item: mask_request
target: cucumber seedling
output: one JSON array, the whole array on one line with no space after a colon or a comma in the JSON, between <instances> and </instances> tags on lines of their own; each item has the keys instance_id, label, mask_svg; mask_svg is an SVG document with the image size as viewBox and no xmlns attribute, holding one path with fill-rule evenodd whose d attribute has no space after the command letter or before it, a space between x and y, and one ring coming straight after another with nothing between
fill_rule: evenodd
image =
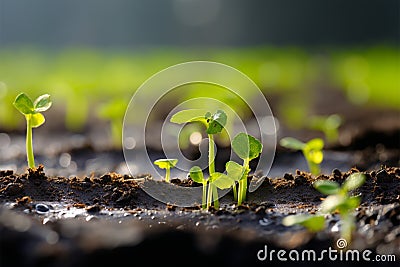
<instances>
[{"instance_id":1,"label":"cucumber seedling","mask_svg":"<svg viewBox=\"0 0 400 267\"><path fill-rule=\"evenodd\" d=\"M227 162L226 167L227 175L234 181L238 181L238 188L236 191L236 185L233 186L233 190L235 199L240 206L246 198L247 186L247 178L250 171L249 165L250 161L258 157L261 152L263 147L260 141L254 137L250 135L243 133L238 133L234 138L231 145L234 152L244 161L242 166L235 162L231 161Z\"/></svg>"},{"instance_id":2,"label":"cucumber seedling","mask_svg":"<svg viewBox=\"0 0 400 267\"><path fill-rule=\"evenodd\" d=\"M29 168L35 168L35 163L33 149L32 132L32 128L36 128L40 126L45 122L45 118L41 112L43 112L47 110L51 107L52 103L50 99L50 95L46 94L39 96L34 102L24 93L20 93L16 98L13 104L15 108L25 116L27 128L26 133L26 147L27 159Z\"/></svg>"},{"instance_id":3,"label":"cucumber seedling","mask_svg":"<svg viewBox=\"0 0 400 267\"><path fill-rule=\"evenodd\" d=\"M160 159L155 161L154 160L154 164L158 166L158 167L162 169L166 169L165 181L168 182L170 182L170 169L176 166L178 159Z\"/></svg>"},{"instance_id":4,"label":"cucumber seedling","mask_svg":"<svg viewBox=\"0 0 400 267\"><path fill-rule=\"evenodd\" d=\"M339 213L341 226L340 231L341 238L344 238L347 242L351 242L352 233L355 228L355 219L352 213L360 204L361 200L361 196L351 196L349 192L362 186L365 181L365 175L358 173L353 173L347 178L341 186L336 182L328 180L318 180L313 183L314 188L326 195L328 195L319 206L319 210L317 215L305 215L307 214L292 215L285 217L282 222L284 225L289 226L297 224L304 226L309 230L315 232L319 231L325 228L325 215L337 212Z\"/></svg>"},{"instance_id":5,"label":"cucumber seedling","mask_svg":"<svg viewBox=\"0 0 400 267\"><path fill-rule=\"evenodd\" d=\"M315 138L311 140L306 143L304 143L297 139L290 137L285 137L280 140L280 145L286 148L296 150L301 150L307 162L309 169L312 174L317 175L321 172L320 168L320 164L323 160L323 152L322 150L324 146L324 141L319 138Z\"/></svg>"},{"instance_id":6,"label":"cucumber seedling","mask_svg":"<svg viewBox=\"0 0 400 267\"><path fill-rule=\"evenodd\" d=\"M170 121L174 123L181 124L185 123L198 122L202 123L206 128L206 132L208 136L209 145L208 146L208 162L209 176L208 180L209 182L207 199L211 201L206 204L209 205L212 200L216 209L219 205L218 200L218 194L216 186L219 185L212 182L221 179L220 172L214 175L215 171L215 162L214 139L214 135L220 133L224 128L227 122L227 117L226 113L222 110L218 110L213 114L205 110L199 109L189 109L187 110L183 110L176 113L171 117Z\"/></svg>"}]
</instances>

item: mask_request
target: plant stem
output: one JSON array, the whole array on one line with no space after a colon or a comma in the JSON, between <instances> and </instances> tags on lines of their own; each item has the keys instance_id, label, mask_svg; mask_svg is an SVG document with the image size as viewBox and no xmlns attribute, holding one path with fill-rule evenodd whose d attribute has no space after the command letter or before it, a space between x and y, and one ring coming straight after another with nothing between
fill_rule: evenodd
<instances>
[{"instance_id":1,"label":"plant stem","mask_svg":"<svg viewBox=\"0 0 400 267\"><path fill-rule=\"evenodd\" d=\"M208 185L208 190L207 194L208 194L207 200L207 204L206 208L208 209L211 205L213 197L212 199L212 185L210 182Z\"/></svg>"},{"instance_id":2,"label":"plant stem","mask_svg":"<svg viewBox=\"0 0 400 267\"><path fill-rule=\"evenodd\" d=\"M234 183L233 188L234 200L237 201L238 199L237 187L236 183Z\"/></svg>"},{"instance_id":3,"label":"plant stem","mask_svg":"<svg viewBox=\"0 0 400 267\"><path fill-rule=\"evenodd\" d=\"M207 182L206 182L204 183L203 184L202 200L202 209L206 209L207 203Z\"/></svg>"},{"instance_id":4,"label":"plant stem","mask_svg":"<svg viewBox=\"0 0 400 267\"><path fill-rule=\"evenodd\" d=\"M219 209L219 205L218 194L217 187L214 185L212 185L213 196L214 202L214 208L218 210Z\"/></svg>"},{"instance_id":5,"label":"plant stem","mask_svg":"<svg viewBox=\"0 0 400 267\"><path fill-rule=\"evenodd\" d=\"M32 128L31 115L29 114L30 115L26 115L27 126L26 139L26 145L27 159L29 168L35 168L35 164L33 151L32 132Z\"/></svg>"},{"instance_id":6,"label":"plant stem","mask_svg":"<svg viewBox=\"0 0 400 267\"><path fill-rule=\"evenodd\" d=\"M215 172L214 153L214 143L213 136L212 134L208 134L209 142L209 173L210 177Z\"/></svg>"},{"instance_id":7,"label":"plant stem","mask_svg":"<svg viewBox=\"0 0 400 267\"><path fill-rule=\"evenodd\" d=\"M246 199L247 185L247 178L249 166L249 159L245 159L243 165L243 166L245 169L245 170L242 177L239 181L238 198L238 205L241 205L244 200Z\"/></svg>"},{"instance_id":8,"label":"plant stem","mask_svg":"<svg viewBox=\"0 0 400 267\"><path fill-rule=\"evenodd\" d=\"M165 181L168 182L170 182L170 168L167 168L166 171Z\"/></svg>"}]
</instances>

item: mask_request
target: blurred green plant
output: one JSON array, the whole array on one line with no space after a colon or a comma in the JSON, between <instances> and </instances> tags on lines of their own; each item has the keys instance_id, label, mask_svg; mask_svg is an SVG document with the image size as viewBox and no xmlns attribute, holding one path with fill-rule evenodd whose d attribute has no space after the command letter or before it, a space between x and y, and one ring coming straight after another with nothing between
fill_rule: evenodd
<instances>
[{"instance_id":1,"label":"blurred green plant","mask_svg":"<svg viewBox=\"0 0 400 267\"><path fill-rule=\"evenodd\" d=\"M320 164L323 160L323 152L322 150L324 146L324 142L321 138L316 138L312 139L306 143L300 141L300 140L290 137L285 137L280 140L280 146L290 149L303 151L302 152L307 162L309 169L312 174L317 175L321 172L320 168Z\"/></svg>"},{"instance_id":2,"label":"blurred green plant","mask_svg":"<svg viewBox=\"0 0 400 267\"><path fill-rule=\"evenodd\" d=\"M43 112L47 110L51 107L52 103L50 99L50 95L46 94L39 96L34 102L24 93L20 93L15 99L13 104L17 110L23 114L26 120L26 126L27 124L26 133L26 147L27 159L29 168L35 168L35 163L33 149L33 143L32 128L36 128L40 126L45 122L45 118L41 112Z\"/></svg>"},{"instance_id":3,"label":"blurred green plant","mask_svg":"<svg viewBox=\"0 0 400 267\"><path fill-rule=\"evenodd\" d=\"M178 159L159 159L155 161L154 160L154 164L158 166L158 167L162 169L166 169L165 182L169 183L170 181L170 169L176 166Z\"/></svg>"},{"instance_id":4,"label":"blurred green plant","mask_svg":"<svg viewBox=\"0 0 400 267\"><path fill-rule=\"evenodd\" d=\"M308 127L311 129L321 131L324 133L326 141L331 144L338 141L339 133L339 128L341 125L343 120L341 116L337 114L331 114L333 115L325 116L311 116L308 121Z\"/></svg>"}]
</instances>

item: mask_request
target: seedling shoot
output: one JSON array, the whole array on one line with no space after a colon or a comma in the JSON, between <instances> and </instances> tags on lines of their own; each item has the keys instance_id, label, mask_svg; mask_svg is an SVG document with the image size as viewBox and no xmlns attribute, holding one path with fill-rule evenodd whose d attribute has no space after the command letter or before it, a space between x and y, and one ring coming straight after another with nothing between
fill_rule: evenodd
<instances>
[{"instance_id":1,"label":"seedling shoot","mask_svg":"<svg viewBox=\"0 0 400 267\"><path fill-rule=\"evenodd\" d=\"M45 118L41 112L43 112L47 110L51 107L52 103L50 99L50 95L46 94L39 96L34 102L24 93L20 93L16 98L13 104L17 110L25 116L27 128L26 133L26 147L27 159L29 168L35 168L35 163L33 149L33 143L32 128L36 128L40 126L45 122Z\"/></svg>"},{"instance_id":2,"label":"seedling shoot","mask_svg":"<svg viewBox=\"0 0 400 267\"><path fill-rule=\"evenodd\" d=\"M168 182L170 182L170 169L176 166L176 165L178 161L177 159L160 159L155 161L154 160L154 164L158 166L158 167L162 169L166 169L165 181Z\"/></svg>"}]
</instances>

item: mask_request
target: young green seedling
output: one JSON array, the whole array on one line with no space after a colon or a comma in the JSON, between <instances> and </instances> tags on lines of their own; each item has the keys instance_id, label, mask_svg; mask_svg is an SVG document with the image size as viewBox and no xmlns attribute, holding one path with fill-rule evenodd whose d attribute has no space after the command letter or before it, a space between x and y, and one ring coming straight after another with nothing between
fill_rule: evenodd
<instances>
[{"instance_id":1,"label":"young green seedling","mask_svg":"<svg viewBox=\"0 0 400 267\"><path fill-rule=\"evenodd\" d=\"M314 116L310 118L308 126L312 129L316 130L321 131L324 133L326 140L329 143L333 143L337 141L339 135L338 130L340 126L342 123L342 117L337 114L331 114L333 115L325 116Z\"/></svg>"},{"instance_id":2,"label":"young green seedling","mask_svg":"<svg viewBox=\"0 0 400 267\"><path fill-rule=\"evenodd\" d=\"M195 166L190 169L190 176L195 182L203 184L202 201L202 208L205 209L210 207L212 202L214 202L214 207L219 210L219 204L217 200L218 198L217 188L222 189L227 189L233 186L237 180L234 180L230 177L224 174L218 172L214 172L208 179L204 179L204 177L201 168L197 166ZM208 193L207 190L207 182L208 184Z\"/></svg>"},{"instance_id":3,"label":"young green seedling","mask_svg":"<svg viewBox=\"0 0 400 267\"><path fill-rule=\"evenodd\" d=\"M297 224L301 225L313 232L317 232L325 228L325 222L324 215L337 211L340 215L341 219L341 237L345 239L347 242L351 242L351 238L352 232L355 228L355 220L352 211L359 206L361 200L359 196L350 196L348 192L361 186L365 181L365 175L358 173L354 173L347 178L343 184L342 187L336 182L328 180L317 180L313 185L317 190L324 194L329 195L319 206L319 212L315 215L305 215L307 214L292 215L285 217L282 222L285 226L291 226Z\"/></svg>"},{"instance_id":4,"label":"young green seedling","mask_svg":"<svg viewBox=\"0 0 400 267\"><path fill-rule=\"evenodd\" d=\"M166 169L165 181L168 182L170 182L170 169L176 166L176 165L178 161L177 159L160 159L155 161L154 160L154 164L158 166L158 167L162 169Z\"/></svg>"},{"instance_id":5,"label":"young green seedling","mask_svg":"<svg viewBox=\"0 0 400 267\"><path fill-rule=\"evenodd\" d=\"M32 128L36 128L40 126L45 122L45 117L40 113L47 110L51 107L52 103L50 99L50 95L46 94L40 96L33 102L25 93L20 93L16 98L13 104L17 110L21 112L25 117L27 126L26 135L26 147L27 159L29 168L35 168L35 163L33 149L32 132Z\"/></svg>"},{"instance_id":6,"label":"young green seedling","mask_svg":"<svg viewBox=\"0 0 400 267\"><path fill-rule=\"evenodd\" d=\"M208 199L213 199L215 207L219 206L218 199L218 193L215 187L214 183L211 183L213 175L215 172L215 165L214 158L215 160L214 143L214 135L221 132L224 128L227 122L227 116L225 112L221 110L217 110L214 114L201 109L189 109L178 112L171 117L170 121L178 124L194 122L199 122L205 125L209 141L208 157L209 178Z\"/></svg>"},{"instance_id":7,"label":"young green seedling","mask_svg":"<svg viewBox=\"0 0 400 267\"><path fill-rule=\"evenodd\" d=\"M320 164L323 160L323 152L322 150L324 146L324 142L321 138L316 138L311 140L306 143L304 143L294 138L290 137L285 137L280 140L280 145L287 148L295 150L301 150L307 162L309 169L312 174L316 175L320 174Z\"/></svg>"},{"instance_id":8,"label":"young green seedling","mask_svg":"<svg viewBox=\"0 0 400 267\"><path fill-rule=\"evenodd\" d=\"M337 211L340 215L341 221L342 223L340 233L341 231L341 237L345 239L347 242L351 242L352 233L355 228L355 221L354 217L352 213L360 204L361 200L361 196L350 196L349 192L362 186L365 181L365 175L358 173L354 173L349 176L344 182L341 187L337 182L326 180L319 180L314 182L313 186L319 191L324 194L328 195L328 197L324 199L320 206L322 214L331 213Z\"/></svg>"},{"instance_id":9,"label":"young green seedling","mask_svg":"<svg viewBox=\"0 0 400 267\"><path fill-rule=\"evenodd\" d=\"M126 99L115 99L110 102L100 107L98 114L100 118L106 119L110 121L111 131L114 146L118 147L122 147L122 139L123 119L127 105Z\"/></svg>"},{"instance_id":10,"label":"young green seedling","mask_svg":"<svg viewBox=\"0 0 400 267\"><path fill-rule=\"evenodd\" d=\"M240 133L234 137L231 145L234 152L244 161L242 166L233 161L229 161L226 165L227 175L233 180L238 182L238 193L236 190L236 186L233 187L235 199L237 199L239 206L246 199L247 183L247 178L250 171L249 165L250 161L258 157L262 150L262 146L261 142L252 136L244 133Z\"/></svg>"}]
</instances>

